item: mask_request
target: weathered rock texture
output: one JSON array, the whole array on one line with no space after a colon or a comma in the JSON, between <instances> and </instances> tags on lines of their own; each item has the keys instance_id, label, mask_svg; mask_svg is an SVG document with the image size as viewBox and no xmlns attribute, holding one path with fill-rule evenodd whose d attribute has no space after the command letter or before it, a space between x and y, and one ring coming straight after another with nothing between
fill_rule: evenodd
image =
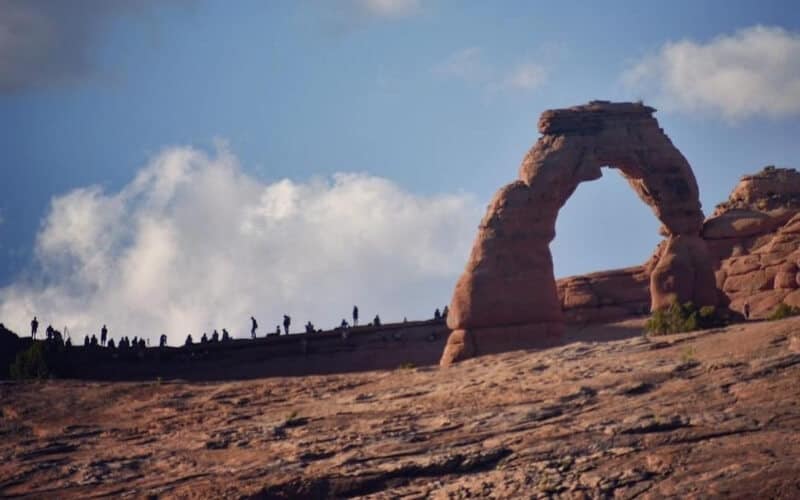
<instances>
[{"instance_id":1,"label":"weathered rock texture","mask_svg":"<svg viewBox=\"0 0 800 500\"><path fill-rule=\"evenodd\" d=\"M448 369L422 368L317 376L195 383L177 380L118 383L75 381L0 384L0 498L53 499L124 498L202 499L425 499L629 499L696 498L797 499L800 489L800 318L647 339L641 336L642 319L611 325L570 326L565 337L571 344L537 352L511 352L469 360Z\"/></svg>"},{"instance_id":2,"label":"weathered rock texture","mask_svg":"<svg viewBox=\"0 0 800 500\"><path fill-rule=\"evenodd\" d=\"M549 244L555 236L555 223L559 210L581 182L600 178L603 165L618 168L642 200L651 207L663 225L662 233L669 239L649 274L649 291L652 308L663 307L676 300L714 305L718 298L710 257L700 236L703 220L696 181L689 164L664 133L653 116L654 109L640 104L596 101L587 105L543 112L539 122L541 137L523 160L518 180L500 189L493 199L482 222L467 267L456 285L447 324L453 331L440 361L444 366L468 357L515 348L548 346L559 342L564 329L564 317L555 282ZM581 301L579 287L575 287L574 300Z\"/></svg>"},{"instance_id":3,"label":"weathered rock texture","mask_svg":"<svg viewBox=\"0 0 800 500\"><path fill-rule=\"evenodd\" d=\"M755 174L744 176L732 192L728 200L717 205L713 215L704 222L701 234L710 255L715 273L717 287L722 293L721 302L730 303L731 309L744 313L744 303L749 303L751 318L767 317L781 302L800 307L800 275L797 270L800 265L800 171L767 167ZM648 310L641 305L650 303L650 295L647 287L653 270L665 249L665 243L661 243L647 263L641 266L565 278L557 282L558 293L567 323L607 322L629 317Z\"/></svg>"},{"instance_id":4,"label":"weathered rock texture","mask_svg":"<svg viewBox=\"0 0 800 500\"><path fill-rule=\"evenodd\" d=\"M718 205L714 215L705 222L703 234L715 259L714 265L717 284L730 300L730 308L742 312L746 302L749 306L751 317L759 318L768 316L781 301L800 308L800 275L797 270L800 263L800 171L768 167L756 174L743 177L726 202Z\"/></svg>"}]
</instances>

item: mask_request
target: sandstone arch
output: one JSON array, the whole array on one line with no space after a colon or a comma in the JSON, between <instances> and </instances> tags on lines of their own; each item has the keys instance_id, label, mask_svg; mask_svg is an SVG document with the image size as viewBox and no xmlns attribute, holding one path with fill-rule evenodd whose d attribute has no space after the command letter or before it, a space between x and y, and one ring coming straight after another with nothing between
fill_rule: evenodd
<instances>
[{"instance_id":1,"label":"sandstone arch","mask_svg":"<svg viewBox=\"0 0 800 500\"><path fill-rule=\"evenodd\" d=\"M594 101L586 105L543 112L539 121L540 138L522 161L518 180L500 189L493 198L482 221L467 265L455 288L447 324L453 330L441 359L442 366L476 355L528 347L542 347L560 343L564 328L563 315L556 290L549 244L555 238L555 223L558 212L580 183L601 177L601 167L608 166L619 169L640 198L650 206L662 224L661 232L668 240L651 277L650 285L653 309L664 307L674 300L695 302L700 305L717 305L718 297L710 256L700 235L704 219L695 177L686 159L672 144L652 115L655 109L641 104Z\"/></svg>"}]
</instances>

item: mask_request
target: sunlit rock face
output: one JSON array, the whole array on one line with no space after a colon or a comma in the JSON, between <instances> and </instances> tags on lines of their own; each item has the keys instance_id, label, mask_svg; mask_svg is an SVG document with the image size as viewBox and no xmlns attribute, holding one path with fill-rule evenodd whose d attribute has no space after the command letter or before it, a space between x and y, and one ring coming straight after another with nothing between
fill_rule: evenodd
<instances>
[{"instance_id":1,"label":"sunlit rock face","mask_svg":"<svg viewBox=\"0 0 800 500\"><path fill-rule=\"evenodd\" d=\"M732 309L744 313L746 303L750 318L763 318L769 316L781 302L796 307L800 307L800 224L800 172L793 169L776 168L769 166L754 174L744 176L733 190L728 199L717 206L713 216L705 221L702 234L713 257L717 285L724 293Z\"/></svg>"},{"instance_id":2,"label":"sunlit rock face","mask_svg":"<svg viewBox=\"0 0 800 500\"><path fill-rule=\"evenodd\" d=\"M663 225L662 232L667 240L649 274L650 307L663 308L673 301L691 301L699 305L716 305L719 298L710 256L702 237L703 219L696 180L689 164L664 133L653 115L654 109L641 104L595 101L585 105L543 112L539 121L540 138L522 161L518 180L500 189L493 198L481 223L468 263L455 288L447 324L453 331L440 363L444 366L468 357L516 348L543 347L559 343L564 331L564 316L554 277L549 244L554 239L557 213L580 183L600 178L603 165L619 169L640 198L650 207Z\"/></svg>"}]
</instances>

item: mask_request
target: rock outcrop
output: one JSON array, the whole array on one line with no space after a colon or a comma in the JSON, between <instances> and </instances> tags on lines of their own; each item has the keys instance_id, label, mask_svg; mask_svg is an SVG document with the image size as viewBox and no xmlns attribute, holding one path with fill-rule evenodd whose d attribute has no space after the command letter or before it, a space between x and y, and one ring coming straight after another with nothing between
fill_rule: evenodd
<instances>
[{"instance_id":1,"label":"rock outcrop","mask_svg":"<svg viewBox=\"0 0 800 500\"><path fill-rule=\"evenodd\" d=\"M661 308L676 300L715 305L718 299L711 258L700 235L703 219L696 180L686 159L672 144L652 115L655 110L642 104L595 101L586 105L544 112L539 121L540 138L521 163L518 180L500 189L493 199L482 222L466 268L456 286L451 304L448 325L453 331L441 359L442 366L473 356L516 348L541 347L559 343L564 329L564 316L555 282L549 244L555 236L555 223L559 210L581 182L600 178L603 165L619 169L642 200L650 206L663 225L662 232L668 239L648 278L651 307Z\"/></svg>"},{"instance_id":2,"label":"rock outcrop","mask_svg":"<svg viewBox=\"0 0 800 500\"><path fill-rule=\"evenodd\" d=\"M781 302L800 308L800 274L798 270L800 263L800 171L767 167L756 174L743 177L726 202L717 206L714 215L705 222L703 234L716 260L714 265L717 284L730 300L730 308L743 313L745 303L749 306L751 317L760 318L768 316Z\"/></svg>"},{"instance_id":3,"label":"rock outcrop","mask_svg":"<svg viewBox=\"0 0 800 500\"><path fill-rule=\"evenodd\" d=\"M731 309L743 313L745 302L749 305L750 315L754 318L765 318L782 302L800 308L800 174L797 170L769 166L755 174L743 176L726 201L717 205L713 215L704 221L701 235L711 257L717 288L722 292L721 303L730 304ZM648 312L640 304L651 302L649 292L643 285L649 282L653 270L665 249L665 243L661 243L647 263L641 266L563 278L557 282L557 289L567 323L604 322L627 318L640 312Z\"/></svg>"}]
</instances>

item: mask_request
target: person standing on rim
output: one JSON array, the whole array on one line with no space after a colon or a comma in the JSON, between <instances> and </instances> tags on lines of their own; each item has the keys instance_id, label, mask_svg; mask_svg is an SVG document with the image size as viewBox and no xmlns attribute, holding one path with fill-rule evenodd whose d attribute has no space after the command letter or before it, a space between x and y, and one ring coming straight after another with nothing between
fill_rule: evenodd
<instances>
[{"instance_id":1,"label":"person standing on rim","mask_svg":"<svg viewBox=\"0 0 800 500\"><path fill-rule=\"evenodd\" d=\"M106 345L108 333L108 330L105 324L104 324L101 330L101 337L100 342L101 346L102 346Z\"/></svg>"},{"instance_id":2,"label":"person standing on rim","mask_svg":"<svg viewBox=\"0 0 800 500\"><path fill-rule=\"evenodd\" d=\"M258 325L256 320L252 315L251 317L251 324L252 322L251 329L251 338L254 339L256 338L256 331L258 327Z\"/></svg>"},{"instance_id":3,"label":"person standing on rim","mask_svg":"<svg viewBox=\"0 0 800 500\"><path fill-rule=\"evenodd\" d=\"M284 329L285 334L288 335L289 333L289 329L291 321L291 319L288 315L284 315L283 323Z\"/></svg>"},{"instance_id":4,"label":"person standing on rim","mask_svg":"<svg viewBox=\"0 0 800 500\"><path fill-rule=\"evenodd\" d=\"M356 327L358 326L358 320L359 314L358 307L354 305L352 313L353 322L353 326Z\"/></svg>"},{"instance_id":5,"label":"person standing on rim","mask_svg":"<svg viewBox=\"0 0 800 500\"><path fill-rule=\"evenodd\" d=\"M38 329L39 324L38 320L36 316L35 315L31 322L31 338L35 340Z\"/></svg>"}]
</instances>

